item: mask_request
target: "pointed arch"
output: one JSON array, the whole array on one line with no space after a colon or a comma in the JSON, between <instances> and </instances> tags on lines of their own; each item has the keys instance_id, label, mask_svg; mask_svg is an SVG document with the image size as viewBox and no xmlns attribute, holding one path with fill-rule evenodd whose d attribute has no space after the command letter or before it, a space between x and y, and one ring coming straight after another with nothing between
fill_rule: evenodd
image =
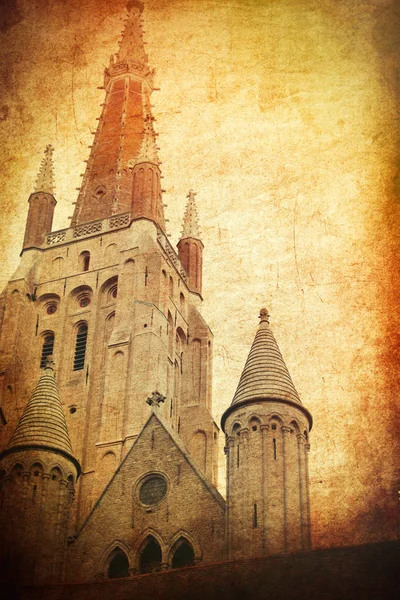
<instances>
[{"instance_id":1,"label":"pointed arch","mask_svg":"<svg viewBox=\"0 0 400 600\"><path fill-rule=\"evenodd\" d=\"M187 542L191 547L193 551L193 557L194 563L202 560L202 551L200 546L196 538L190 533L186 530L182 529L178 529L170 538L168 542L168 565L172 566L172 560L174 555L176 551L182 543Z\"/></svg>"},{"instance_id":2,"label":"pointed arch","mask_svg":"<svg viewBox=\"0 0 400 600\"><path fill-rule=\"evenodd\" d=\"M126 556L128 563L128 569L132 563L132 549L127 543L120 539L116 539L110 544L109 544L102 554L99 571L104 574L105 577L108 577L108 573L110 562L113 558L118 552L122 552Z\"/></svg>"},{"instance_id":3,"label":"pointed arch","mask_svg":"<svg viewBox=\"0 0 400 600\"><path fill-rule=\"evenodd\" d=\"M137 571L142 574L159 571L163 562L163 557L165 549L160 535L155 535L154 530L152 533L148 532L144 539L142 535L142 542L138 548L137 557Z\"/></svg>"},{"instance_id":4,"label":"pointed arch","mask_svg":"<svg viewBox=\"0 0 400 600\"><path fill-rule=\"evenodd\" d=\"M134 557L134 566L137 572L140 572L140 555L142 551L146 544L146 542L149 538L153 538L158 544L161 549L162 563L166 563L167 549L167 545L161 533L152 527L147 527L141 534L137 540L134 545L133 551Z\"/></svg>"},{"instance_id":5,"label":"pointed arch","mask_svg":"<svg viewBox=\"0 0 400 600\"><path fill-rule=\"evenodd\" d=\"M125 552L118 547L115 549L110 557L107 573L109 579L125 578L129 576L129 561L127 556Z\"/></svg>"}]
</instances>

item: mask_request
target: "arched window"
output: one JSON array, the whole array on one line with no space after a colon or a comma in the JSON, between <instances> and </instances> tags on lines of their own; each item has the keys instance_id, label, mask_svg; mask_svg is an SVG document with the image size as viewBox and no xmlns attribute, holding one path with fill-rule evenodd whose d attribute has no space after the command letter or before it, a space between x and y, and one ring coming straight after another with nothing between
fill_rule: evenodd
<instances>
[{"instance_id":1,"label":"arched window","mask_svg":"<svg viewBox=\"0 0 400 600\"><path fill-rule=\"evenodd\" d=\"M183 293L181 291L180 296L180 307L181 313L184 313L185 307L185 298Z\"/></svg>"},{"instance_id":2,"label":"arched window","mask_svg":"<svg viewBox=\"0 0 400 600\"><path fill-rule=\"evenodd\" d=\"M84 367L86 349L87 339L88 327L86 323L82 323L79 327L77 332L75 350L73 371L82 370Z\"/></svg>"},{"instance_id":3,"label":"arched window","mask_svg":"<svg viewBox=\"0 0 400 600\"><path fill-rule=\"evenodd\" d=\"M83 271L87 271L89 270L90 260L90 252L86 251L80 254L80 262L81 270Z\"/></svg>"},{"instance_id":4,"label":"arched window","mask_svg":"<svg viewBox=\"0 0 400 600\"><path fill-rule=\"evenodd\" d=\"M146 540L144 547L140 553L139 564L139 569L140 573L146 573L155 572L160 570L161 566L162 555L160 546L153 536L149 536Z\"/></svg>"},{"instance_id":5,"label":"arched window","mask_svg":"<svg viewBox=\"0 0 400 600\"><path fill-rule=\"evenodd\" d=\"M128 559L126 555L120 548L116 548L110 561L108 569L108 578L121 578L129 576L129 564Z\"/></svg>"},{"instance_id":6,"label":"arched window","mask_svg":"<svg viewBox=\"0 0 400 600\"><path fill-rule=\"evenodd\" d=\"M191 545L186 539L182 538L178 544L178 546L174 553L172 560L172 568L180 568L194 565L194 560L195 558L194 551Z\"/></svg>"},{"instance_id":7,"label":"arched window","mask_svg":"<svg viewBox=\"0 0 400 600\"><path fill-rule=\"evenodd\" d=\"M46 364L46 360L48 356L52 356L53 355L54 343L54 333L50 332L49 332L47 333L46 333L43 339L43 343L41 356L40 367L44 368Z\"/></svg>"},{"instance_id":8,"label":"arched window","mask_svg":"<svg viewBox=\"0 0 400 600\"><path fill-rule=\"evenodd\" d=\"M169 295L171 299L173 299L174 293L174 282L172 277L170 275L169 282Z\"/></svg>"}]
</instances>

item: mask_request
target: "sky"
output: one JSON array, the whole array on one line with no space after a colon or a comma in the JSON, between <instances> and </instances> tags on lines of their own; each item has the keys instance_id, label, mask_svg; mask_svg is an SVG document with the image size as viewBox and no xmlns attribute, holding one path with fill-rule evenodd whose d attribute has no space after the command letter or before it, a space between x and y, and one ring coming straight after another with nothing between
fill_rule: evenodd
<instances>
[{"instance_id":1,"label":"sky","mask_svg":"<svg viewBox=\"0 0 400 600\"><path fill-rule=\"evenodd\" d=\"M399 490L398 381L400 309L398 259L400 183L399 164L400 8L388 0L145 0L144 27L150 64L155 67L158 90L152 96L171 242L178 241L188 189L195 189L204 245L203 314L214 334L214 413L217 423L231 401L257 327L260 307L268 307L271 326L303 403L313 415L310 462L313 539L315 547L361 543L398 536ZM18 263L28 204L45 146L54 145L57 208L53 229L67 228L103 99L102 76L111 54L116 52L123 25L124 0L13 0L3 4L0 44L1 233L2 285L9 279ZM221 478L223 482L224 458L221 450Z\"/></svg>"}]
</instances>

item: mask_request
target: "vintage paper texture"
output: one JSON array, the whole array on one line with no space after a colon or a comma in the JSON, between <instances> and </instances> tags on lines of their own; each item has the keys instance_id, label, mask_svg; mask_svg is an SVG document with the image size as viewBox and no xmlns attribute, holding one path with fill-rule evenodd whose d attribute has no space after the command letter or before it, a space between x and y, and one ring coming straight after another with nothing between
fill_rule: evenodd
<instances>
[{"instance_id":1,"label":"vintage paper texture","mask_svg":"<svg viewBox=\"0 0 400 600\"><path fill-rule=\"evenodd\" d=\"M314 417L310 456L313 547L346 545L395 538L399 507L398 442L399 279L398 254L400 193L398 115L399 97L400 9L398 3L385 0L146 0L144 26L150 62L156 69L161 91L152 94L172 242L178 239L188 188L196 189L205 248L204 271L204 315L215 335L213 409L217 420L231 400L256 329L258 310L265 304L270 311L272 327L301 398ZM1 224L2 284L10 277L18 262L30 194L46 144L54 145L57 208L54 229L66 228L76 197L104 92L98 89L110 55L116 50L123 19L124 0L3 0L1 8L0 122L1 142ZM223 492L224 458L221 450L221 486Z\"/></svg>"}]
</instances>

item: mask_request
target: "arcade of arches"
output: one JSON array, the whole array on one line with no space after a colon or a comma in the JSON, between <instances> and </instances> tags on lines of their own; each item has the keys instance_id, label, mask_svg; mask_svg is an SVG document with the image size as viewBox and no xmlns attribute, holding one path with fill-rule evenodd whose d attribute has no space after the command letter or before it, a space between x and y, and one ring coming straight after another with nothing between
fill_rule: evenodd
<instances>
[{"instance_id":1,"label":"arcade of arches","mask_svg":"<svg viewBox=\"0 0 400 600\"><path fill-rule=\"evenodd\" d=\"M159 543L153 536L149 535L145 540L139 553L138 566L138 572L142 574L160 571L167 566L162 564L162 551ZM170 557L170 568L182 568L195 565L195 554L192 546L186 538L182 537L174 544ZM130 568L128 558L125 552L118 547L112 553L109 558L108 569L108 576L110 579L128 577Z\"/></svg>"}]
</instances>

